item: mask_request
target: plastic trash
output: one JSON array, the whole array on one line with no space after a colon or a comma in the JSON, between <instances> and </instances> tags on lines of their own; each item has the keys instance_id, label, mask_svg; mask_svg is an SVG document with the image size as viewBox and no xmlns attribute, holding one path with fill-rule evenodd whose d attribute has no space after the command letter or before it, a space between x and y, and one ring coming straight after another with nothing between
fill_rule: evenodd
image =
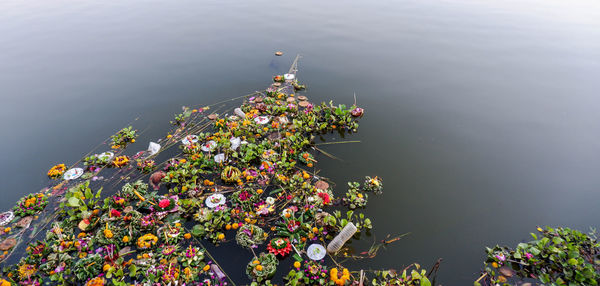
<instances>
[{"instance_id":1,"label":"plastic trash","mask_svg":"<svg viewBox=\"0 0 600 286\"><path fill-rule=\"evenodd\" d=\"M2 226L6 225L11 222L14 218L15 217L13 212L11 211L7 211L0 214L0 226Z\"/></svg>"},{"instance_id":2,"label":"plastic trash","mask_svg":"<svg viewBox=\"0 0 600 286\"><path fill-rule=\"evenodd\" d=\"M161 145L157 143L154 142L150 142L148 147L148 151L150 155L150 156L154 155L159 152L160 148L161 150Z\"/></svg>"},{"instance_id":3,"label":"plastic trash","mask_svg":"<svg viewBox=\"0 0 600 286\"><path fill-rule=\"evenodd\" d=\"M240 146L242 142L240 138L238 137L232 137L230 140L231 146L231 150L236 150Z\"/></svg>"},{"instance_id":4,"label":"plastic trash","mask_svg":"<svg viewBox=\"0 0 600 286\"><path fill-rule=\"evenodd\" d=\"M216 264L212 264L210 267L211 271L213 271L218 278L219 280L223 280L227 277L226 276L223 272Z\"/></svg>"},{"instance_id":5,"label":"plastic trash","mask_svg":"<svg viewBox=\"0 0 600 286\"><path fill-rule=\"evenodd\" d=\"M351 222L349 222L332 241L328 244L327 249L328 253L334 253L340 250L345 243L356 233L357 229L355 225Z\"/></svg>"},{"instance_id":6,"label":"plastic trash","mask_svg":"<svg viewBox=\"0 0 600 286\"><path fill-rule=\"evenodd\" d=\"M221 163L225 161L225 154L223 153L221 153L214 156L214 161L217 163Z\"/></svg>"},{"instance_id":7,"label":"plastic trash","mask_svg":"<svg viewBox=\"0 0 600 286\"><path fill-rule=\"evenodd\" d=\"M64 173L63 178L66 180L71 180L76 179L82 176L84 172L85 171L81 168L74 168L69 170Z\"/></svg>"},{"instance_id":8,"label":"plastic trash","mask_svg":"<svg viewBox=\"0 0 600 286\"><path fill-rule=\"evenodd\" d=\"M243 119L247 118L246 117L245 114L241 109L241 107L240 109L239 107L234 109L234 114L238 116Z\"/></svg>"}]
</instances>

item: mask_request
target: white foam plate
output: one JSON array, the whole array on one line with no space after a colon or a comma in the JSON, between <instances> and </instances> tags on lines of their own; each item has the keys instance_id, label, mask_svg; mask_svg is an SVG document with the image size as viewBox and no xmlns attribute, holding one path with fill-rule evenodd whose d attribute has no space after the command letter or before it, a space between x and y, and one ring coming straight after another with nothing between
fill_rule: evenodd
<instances>
[{"instance_id":1,"label":"white foam plate","mask_svg":"<svg viewBox=\"0 0 600 286\"><path fill-rule=\"evenodd\" d=\"M220 194L212 194L205 200L205 204L210 208L214 208L220 205L225 204L226 200L224 195Z\"/></svg>"},{"instance_id":2,"label":"white foam plate","mask_svg":"<svg viewBox=\"0 0 600 286\"><path fill-rule=\"evenodd\" d=\"M311 259L316 261L324 258L326 254L326 250L325 247L319 244L313 244L309 246L307 250L307 256Z\"/></svg>"},{"instance_id":3,"label":"white foam plate","mask_svg":"<svg viewBox=\"0 0 600 286\"><path fill-rule=\"evenodd\" d=\"M70 169L64 173L63 178L66 180L71 180L76 179L82 176L84 172L85 171L81 168L73 168L71 169Z\"/></svg>"},{"instance_id":4,"label":"white foam plate","mask_svg":"<svg viewBox=\"0 0 600 286\"><path fill-rule=\"evenodd\" d=\"M254 121L258 124L262 125L267 124L270 120L271 119L267 116L259 116L254 119Z\"/></svg>"}]
</instances>

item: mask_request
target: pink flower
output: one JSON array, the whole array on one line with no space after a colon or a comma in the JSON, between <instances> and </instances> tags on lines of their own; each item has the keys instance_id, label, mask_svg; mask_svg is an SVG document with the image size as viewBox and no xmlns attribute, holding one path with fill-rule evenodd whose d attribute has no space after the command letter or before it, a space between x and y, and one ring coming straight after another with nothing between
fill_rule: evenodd
<instances>
[{"instance_id":1,"label":"pink flower","mask_svg":"<svg viewBox=\"0 0 600 286\"><path fill-rule=\"evenodd\" d=\"M525 255L528 260L533 258L533 255L530 253L525 253Z\"/></svg>"}]
</instances>

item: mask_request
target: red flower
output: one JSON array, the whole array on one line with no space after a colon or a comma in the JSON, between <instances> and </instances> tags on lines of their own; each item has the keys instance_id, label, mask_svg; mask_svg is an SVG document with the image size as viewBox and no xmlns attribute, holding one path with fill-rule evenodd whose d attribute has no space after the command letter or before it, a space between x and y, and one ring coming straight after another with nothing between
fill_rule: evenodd
<instances>
[{"instance_id":1,"label":"red flower","mask_svg":"<svg viewBox=\"0 0 600 286\"><path fill-rule=\"evenodd\" d=\"M163 209L169 206L170 204L170 200L168 199L164 199L159 202L159 207Z\"/></svg>"},{"instance_id":2,"label":"red flower","mask_svg":"<svg viewBox=\"0 0 600 286\"><path fill-rule=\"evenodd\" d=\"M327 193L321 192L317 194L321 199L322 197L322 199L324 203L325 204L329 204L331 200L329 195Z\"/></svg>"},{"instance_id":3,"label":"red flower","mask_svg":"<svg viewBox=\"0 0 600 286\"><path fill-rule=\"evenodd\" d=\"M110 212L110 217L119 217L121 216L121 212L115 209L112 209Z\"/></svg>"}]
</instances>

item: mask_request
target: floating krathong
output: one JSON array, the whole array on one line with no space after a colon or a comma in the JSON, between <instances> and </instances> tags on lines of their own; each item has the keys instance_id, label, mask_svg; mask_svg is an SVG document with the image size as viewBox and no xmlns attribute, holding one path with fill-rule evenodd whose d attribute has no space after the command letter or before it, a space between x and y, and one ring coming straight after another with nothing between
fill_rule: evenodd
<instances>
[{"instance_id":1,"label":"floating krathong","mask_svg":"<svg viewBox=\"0 0 600 286\"><path fill-rule=\"evenodd\" d=\"M279 256L283 257L289 254L292 250L292 246L288 238L275 238L270 241L270 242L267 247L267 248L269 252Z\"/></svg>"},{"instance_id":2,"label":"floating krathong","mask_svg":"<svg viewBox=\"0 0 600 286\"><path fill-rule=\"evenodd\" d=\"M228 166L224 168L224 169L221 173L221 179L226 183L231 184L236 182L240 179L241 171L237 168L232 166Z\"/></svg>"},{"instance_id":3,"label":"floating krathong","mask_svg":"<svg viewBox=\"0 0 600 286\"><path fill-rule=\"evenodd\" d=\"M361 117L364 113L364 109L362 108L357 107L355 108L351 111L352 116L357 117Z\"/></svg>"}]
</instances>

